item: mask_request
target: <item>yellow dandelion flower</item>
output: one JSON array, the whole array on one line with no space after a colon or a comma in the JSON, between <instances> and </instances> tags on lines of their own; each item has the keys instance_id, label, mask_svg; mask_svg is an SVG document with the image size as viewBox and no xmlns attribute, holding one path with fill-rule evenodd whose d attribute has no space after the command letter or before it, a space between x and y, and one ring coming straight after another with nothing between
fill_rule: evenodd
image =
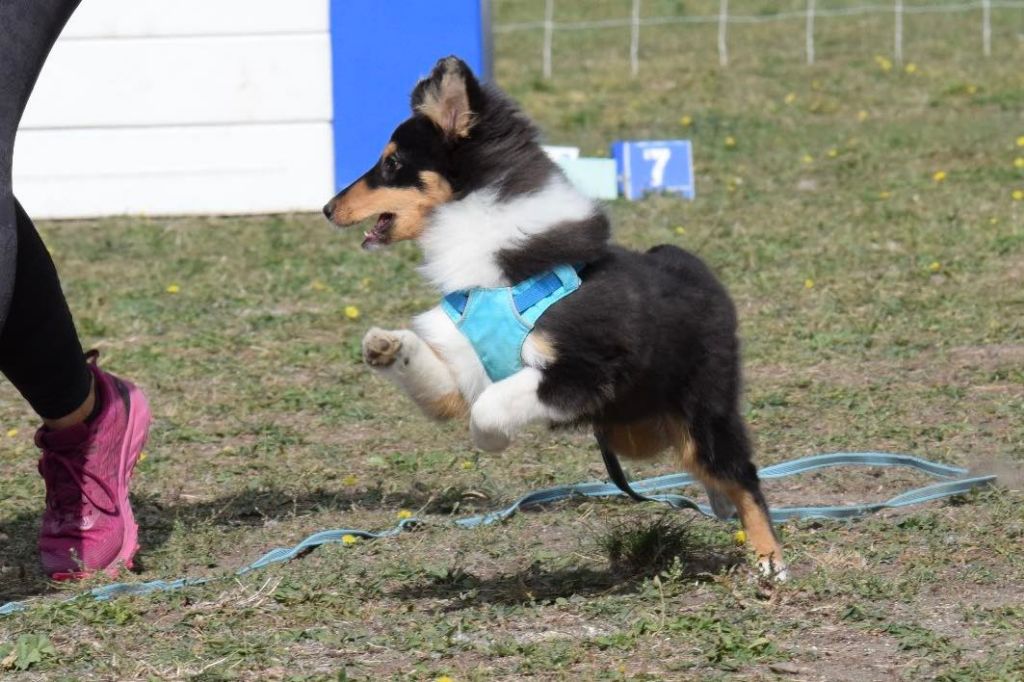
<instances>
[{"instance_id":1,"label":"yellow dandelion flower","mask_svg":"<svg viewBox=\"0 0 1024 682\"><path fill-rule=\"evenodd\" d=\"M810 154L804 154L802 158L802 163L807 164L813 163L814 159Z\"/></svg>"},{"instance_id":2,"label":"yellow dandelion flower","mask_svg":"<svg viewBox=\"0 0 1024 682\"><path fill-rule=\"evenodd\" d=\"M917 69L916 64L911 62L906 65L904 70L908 74L912 74L916 73Z\"/></svg>"},{"instance_id":3,"label":"yellow dandelion flower","mask_svg":"<svg viewBox=\"0 0 1024 682\"><path fill-rule=\"evenodd\" d=\"M679 120L680 125L684 127L689 127L692 125L693 121L692 117L689 115L683 115Z\"/></svg>"},{"instance_id":4,"label":"yellow dandelion flower","mask_svg":"<svg viewBox=\"0 0 1024 682\"><path fill-rule=\"evenodd\" d=\"M999 218L997 217L992 217L988 220L990 224L995 225L999 223Z\"/></svg>"},{"instance_id":5,"label":"yellow dandelion flower","mask_svg":"<svg viewBox=\"0 0 1024 682\"><path fill-rule=\"evenodd\" d=\"M830 158L835 158L839 155L839 150L836 148L832 148L827 151L827 156Z\"/></svg>"},{"instance_id":6,"label":"yellow dandelion flower","mask_svg":"<svg viewBox=\"0 0 1024 682\"><path fill-rule=\"evenodd\" d=\"M403 520L411 518L414 514L409 510L402 509L397 514L397 518Z\"/></svg>"},{"instance_id":7,"label":"yellow dandelion flower","mask_svg":"<svg viewBox=\"0 0 1024 682\"><path fill-rule=\"evenodd\" d=\"M358 537L350 534L345 534L342 538L342 543L345 545L352 545L358 542Z\"/></svg>"},{"instance_id":8,"label":"yellow dandelion flower","mask_svg":"<svg viewBox=\"0 0 1024 682\"><path fill-rule=\"evenodd\" d=\"M453 678L449 676L445 675L444 675L437 677L434 682L455 682Z\"/></svg>"},{"instance_id":9,"label":"yellow dandelion flower","mask_svg":"<svg viewBox=\"0 0 1024 682\"><path fill-rule=\"evenodd\" d=\"M675 234L682 236L686 234L686 229L682 226L676 226L674 229Z\"/></svg>"},{"instance_id":10,"label":"yellow dandelion flower","mask_svg":"<svg viewBox=\"0 0 1024 682\"><path fill-rule=\"evenodd\" d=\"M1024 200L1024 190L1013 190L1012 197L1014 201L1020 201Z\"/></svg>"},{"instance_id":11,"label":"yellow dandelion flower","mask_svg":"<svg viewBox=\"0 0 1024 682\"><path fill-rule=\"evenodd\" d=\"M327 289L327 287L322 281L318 280L314 280L310 283L309 288L315 291L323 291Z\"/></svg>"},{"instance_id":12,"label":"yellow dandelion flower","mask_svg":"<svg viewBox=\"0 0 1024 682\"><path fill-rule=\"evenodd\" d=\"M931 272L935 273L941 270L941 265L938 261L934 261L929 264L928 268Z\"/></svg>"},{"instance_id":13,"label":"yellow dandelion flower","mask_svg":"<svg viewBox=\"0 0 1024 682\"><path fill-rule=\"evenodd\" d=\"M139 463L146 460L148 456L146 452L142 451L139 455L138 459Z\"/></svg>"},{"instance_id":14,"label":"yellow dandelion flower","mask_svg":"<svg viewBox=\"0 0 1024 682\"><path fill-rule=\"evenodd\" d=\"M888 72L892 70L893 66L892 61L886 57L880 55L876 55L874 59L879 68L884 72Z\"/></svg>"},{"instance_id":15,"label":"yellow dandelion flower","mask_svg":"<svg viewBox=\"0 0 1024 682\"><path fill-rule=\"evenodd\" d=\"M350 474L345 476L342 480L343 485L350 486L354 486L357 484L358 480L355 475Z\"/></svg>"},{"instance_id":16,"label":"yellow dandelion flower","mask_svg":"<svg viewBox=\"0 0 1024 682\"><path fill-rule=\"evenodd\" d=\"M346 317L351 320L358 319L360 315L360 311L355 305L349 305L344 308L344 313Z\"/></svg>"},{"instance_id":17,"label":"yellow dandelion flower","mask_svg":"<svg viewBox=\"0 0 1024 682\"><path fill-rule=\"evenodd\" d=\"M810 289L814 288L815 284L814 280L810 278L808 278L804 280L804 288L806 289Z\"/></svg>"},{"instance_id":18,"label":"yellow dandelion flower","mask_svg":"<svg viewBox=\"0 0 1024 682\"><path fill-rule=\"evenodd\" d=\"M734 532L734 540L737 545L741 545L745 543L747 539L747 535L745 531L741 529Z\"/></svg>"},{"instance_id":19,"label":"yellow dandelion flower","mask_svg":"<svg viewBox=\"0 0 1024 682\"><path fill-rule=\"evenodd\" d=\"M977 86L973 84L969 84L966 88L966 90L967 94L971 95L976 94L978 88Z\"/></svg>"},{"instance_id":20,"label":"yellow dandelion flower","mask_svg":"<svg viewBox=\"0 0 1024 682\"><path fill-rule=\"evenodd\" d=\"M737 143L734 137L730 135L725 137L724 142L725 147L730 148L734 148Z\"/></svg>"},{"instance_id":21,"label":"yellow dandelion flower","mask_svg":"<svg viewBox=\"0 0 1024 682\"><path fill-rule=\"evenodd\" d=\"M1020 169L1024 169L1024 157L1017 157L1014 161L1014 167Z\"/></svg>"},{"instance_id":22,"label":"yellow dandelion flower","mask_svg":"<svg viewBox=\"0 0 1024 682\"><path fill-rule=\"evenodd\" d=\"M1018 147L1024 147L1024 135L1017 137L1016 143Z\"/></svg>"},{"instance_id":23,"label":"yellow dandelion flower","mask_svg":"<svg viewBox=\"0 0 1024 682\"><path fill-rule=\"evenodd\" d=\"M946 178L948 174L944 171L939 170L935 172L932 177L934 181L938 183L943 182Z\"/></svg>"},{"instance_id":24,"label":"yellow dandelion flower","mask_svg":"<svg viewBox=\"0 0 1024 682\"><path fill-rule=\"evenodd\" d=\"M19 429L15 428L11 428L6 431L7 438L13 438L17 436L19 432Z\"/></svg>"},{"instance_id":25,"label":"yellow dandelion flower","mask_svg":"<svg viewBox=\"0 0 1024 682\"><path fill-rule=\"evenodd\" d=\"M784 101L787 105L791 104L795 102L797 97L796 97L795 93L790 92L784 97Z\"/></svg>"},{"instance_id":26,"label":"yellow dandelion flower","mask_svg":"<svg viewBox=\"0 0 1024 682\"><path fill-rule=\"evenodd\" d=\"M892 192L888 191L881 191L878 195L880 199L887 199L891 197L892 196Z\"/></svg>"},{"instance_id":27,"label":"yellow dandelion flower","mask_svg":"<svg viewBox=\"0 0 1024 682\"><path fill-rule=\"evenodd\" d=\"M175 283L171 283L166 288L166 292L170 294L176 294L180 292L180 286Z\"/></svg>"},{"instance_id":28,"label":"yellow dandelion flower","mask_svg":"<svg viewBox=\"0 0 1024 682\"><path fill-rule=\"evenodd\" d=\"M859 122L863 122L867 120L870 114L865 110L860 110L857 114L857 119Z\"/></svg>"}]
</instances>

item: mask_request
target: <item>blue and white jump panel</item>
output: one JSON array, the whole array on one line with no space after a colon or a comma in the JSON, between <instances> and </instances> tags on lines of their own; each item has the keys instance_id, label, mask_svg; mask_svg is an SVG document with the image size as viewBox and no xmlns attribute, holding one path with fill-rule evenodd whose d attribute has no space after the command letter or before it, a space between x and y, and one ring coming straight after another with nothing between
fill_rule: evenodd
<instances>
[{"instance_id":1,"label":"blue and white jump panel","mask_svg":"<svg viewBox=\"0 0 1024 682\"><path fill-rule=\"evenodd\" d=\"M621 140L613 143L611 147L612 156L616 161L620 194L630 200L642 199L647 192L665 192L679 194L690 200L695 199L695 185L692 144L690 140Z\"/></svg>"},{"instance_id":2,"label":"blue and white jump panel","mask_svg":"<svg viewBox=\"0 0 1024 682\"><path fill-rule=\"evenodd\" d=\"M406 116L410 89L441 55L461 52L475 68L484 69L486 5L478 0L404 0L400 2L357 0L173 0L88 0L75 12L44 68L20 127L15 154L15 191L29 212L39 218L67 218L129 214L236 214L318 210L354 169L370 166L393 126Z\"/></svg>"}]
</instances>

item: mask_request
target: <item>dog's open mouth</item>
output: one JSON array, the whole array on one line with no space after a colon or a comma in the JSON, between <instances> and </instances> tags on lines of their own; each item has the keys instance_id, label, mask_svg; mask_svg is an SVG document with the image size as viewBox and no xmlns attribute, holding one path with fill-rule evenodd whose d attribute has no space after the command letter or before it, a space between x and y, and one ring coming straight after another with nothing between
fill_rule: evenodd
<instances>
[{"instance_id":1,"label":"dog's open mouth","mask_svg":"<svg viewBox=\"0 0 1024 682\"><path fill-rule=\"evenodd\" d=\"M362 249L372 250L387 245L390 240L390 232L395 220L395 214L391 213L381 213L378 217L374 225L371 230L364 232L364 239L362 243Z\"/></svg>"}]
</instances>

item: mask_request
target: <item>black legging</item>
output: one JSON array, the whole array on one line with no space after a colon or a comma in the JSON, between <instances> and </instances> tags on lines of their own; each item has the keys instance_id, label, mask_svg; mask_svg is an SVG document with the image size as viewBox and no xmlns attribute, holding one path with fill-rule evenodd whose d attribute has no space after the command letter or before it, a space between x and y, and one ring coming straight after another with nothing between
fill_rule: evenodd
<instances>
[{"instance_id":1,"label":"black legging","mask_svg":"<svg viewBox=\"0 0 1024 682\"><path fill-rule=\"evenodd\" d=\"M0 0L0 369L42 418L55 419L71 413L86 400L91 386L91 375L86 365L79 340L52 261L32 223L14 196L12 186L12 168L15 134L28 98L54 41L78 4L80 0Z\"/></svg>"}]
</instances>

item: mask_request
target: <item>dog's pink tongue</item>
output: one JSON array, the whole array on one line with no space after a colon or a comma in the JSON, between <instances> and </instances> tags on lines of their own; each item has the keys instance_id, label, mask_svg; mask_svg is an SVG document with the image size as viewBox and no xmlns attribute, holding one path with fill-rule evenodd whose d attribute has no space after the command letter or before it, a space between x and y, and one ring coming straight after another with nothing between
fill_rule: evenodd
<instances>
[{"instance_id":1,"label":"dog's pink tongue","mask_svg":"<svg viewBox=\"0 0 1024 682\"><path fill-rule=\"evenodd\" d=\"M373 232L366 232L364 235L364 239L361 246L364 250L375 250L380 248L382 244L378 236Z\"/></svg>"},{"instance_id":2,"label":"dog's pink tongue","mask_svg":"<svg viewBox=\"0 0 1024 682\"><path fill-rule=\"evenodd\" d=\"M371 250L379 248L383 246L386 240L386 235L389 224L393 218L392 214L386 213L382 213L378 218L372 230L364 233L364 240L362 243L362 249Z\"/></svg>"}]
</instances>

